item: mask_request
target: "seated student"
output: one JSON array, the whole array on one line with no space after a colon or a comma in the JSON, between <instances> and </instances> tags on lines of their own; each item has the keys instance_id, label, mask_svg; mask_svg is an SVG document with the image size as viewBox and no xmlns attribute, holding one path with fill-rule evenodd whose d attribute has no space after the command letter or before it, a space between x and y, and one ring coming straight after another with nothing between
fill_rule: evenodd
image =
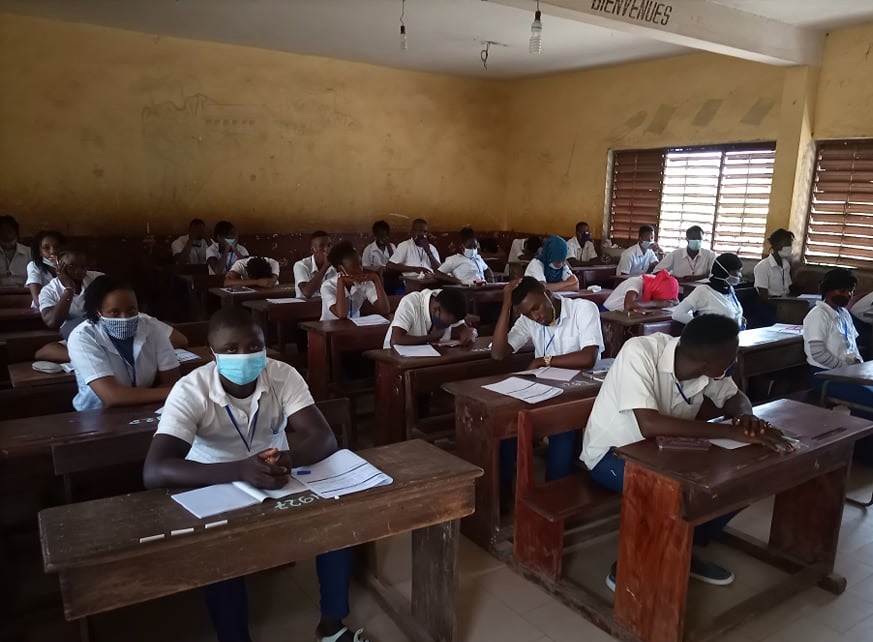
<instances>
[{"instance_id":1,"label":"seated student","mask_svg":"<svg viewBox=\"0 0 873 642\"><path fill-rule=\"evenodd\" d=\"M441 263L440 256L436 248L429 242L428 225L427 221L423 219L417 219L412 222L411 233L411 238L401 242L387 264L388 269L395 272L401 272L403 277L412 278L420 276L428 276L438 269Z\"/></svg>"},{"instance_id":2,"label":"seated student","mask_svg":"<svg viewBox=\"0 0 873 642\"><path fill-rule=\"evenodd\" d=\"M328 254L331 248L332 242L330 237L326 232L318 230L311 235L311 245L312 255L296 262L293 267L296 295L300 298L309 298L318 296L323 279L335 276L336 272L328 259Z\"/></svg>"},{"instance_id":3,"label":"seated student","mask_svg":"<svg viewBox=\"0 0 873 642\"><path fill-rule=\"evenodd\" d=\"M496 360L502 360L530 343L534 348L534 359L528 369L551 366L581 370L593 368L604 347L598 308L593 302L583 299L566 299L555 296L537 280L531 277L525 277L519 281L510 282L504 289L503 305L495 327L492 340L491 357ZM546 480L558 479L570 474L575 456L575 431L549 437L549 451L546 472ZM505 484L512 481L517 446L514 440L503 440L501 444L501 476ZM508 328L513 304L520 315L512 327Z\"/></svg>"},{"instance_id":4,"label":"seated student","mask_svg":"<svg viewBox=\"0 0 873 642\"><path fill-rule=\"evenodd\" d=\"M460 240L461 244L457 253L447 257L444 263L437 270L436 275L439 279L452 283L467 285L479 284L493 281L493 275L491 270L485 262L479 255L478 249L479 245L475 231L471 228L465 227L460 232Z\"/></svg>"},{"instance_id":5,"label":"seated student","mask_svg":"<svg viewBox=\"0 0 873 642\"><path fill-rule=\"evenodd\" d=\"M650 272L657 264L659 260L657 253L661 254L661 249L654 240L655 236L654 229L651 225L644 225L639 227L637 243L623 251L616 269L616 276L634 276Z\"/></svg>"},{"instance_id":6,"label":"seated student","mask_svg":"<svg viewBox=\"0 0 873 642\"><path fill-rule=\"evenodd\" d=\"M396 245L390 242L390 226L386 221L381 220L374 223L372 227L372 232L374 237L374 241L366 246L362 254L362 263L364 267L385 267L396 250Z\"/></svg>"},{"instance_id":7,"label":"seated student","mask_svg":"<svg viewBox=\"0 0 873 642\"><path fill-rule=\"evenodd\" d=\"M179 380L166 401L162 417L146 458L143 475L146 487L190 488L240 480L264 489L277 489L288 483L291 464L305 466L322 460L337 450L334 434L313 401L304 379L289 365L266 357L263 333L244 309L222 309L210 319L209 342L216 359ZM315 562L321 591L321 619L315 636L319 642L366 642L362 631L352 634L341 622L349 613L348 599L352 558L351 548L318 555ZM246 642L250 641L245 578L241 576L205 587L207 607L220 642ZM274 464L269 458L279 455Z\"/></svg>"},{"instance_id":8,"label":"seated student","mask_svg":"<svg viewBox=\"0 0 873 642\"><path fill-rule=\"evenodd\" d=\"M686 231L687 247L675 250L667 254L656 266L654 271L668 270L680 282L704 280L710 274L716 254L710 249L702 248L703 230L699 225L689 227Z\"/></svg>"},{"instance_id":9,"label":"seated student","mask_svg":"<svg viewBox=\"0 0 873 642\"><path fill-rule=\"evenodd\" d=\"M240 286L272 287L279 282L280 267L278 262L273 259L262 257L249 257L237 260L226 274L224 282L225 286Z\"/></svg>"},{"instance_id":10,"label":"seated student","mask_svg":"<svg viewBox=\"0 0 873 642\"><path fill-rule=\"evenodd\" d=\"M574 237L567 239L568 252L567 261L571 266L576 267L594 262L599 258L591 238L589 224L586 222L581 221L576 224Z\"/></svg>"},{"instance_id":11,"label":"seated student","mask_svg":"<svg viewBox=\"0 0 873 642\"><path fill-rule=\"evenodd\" d=\"M741 279L742 262L736 254L726 253L718 256L715 260L708 283L699 285L685 298L678 305L672 313L673 320L682 323L687 323L695 316L706 314L718 314L731 318L737 323L741 330L745 329L746 323L743 313L743 308L736 296L734 286L739 284Z\"/></svg>"},{"instance_id":12,"label":"seated student","mask_svg":"<svg viewBox=\"0 0 873 642\"><path fill-rule=\"evenodd\" d=\"M27 279L27 266L31 253L26 246L18 242L19 232L19 224L14 217L3 214L0 218L0 285L15 286L24 285Z\"/></svg>"},{"instance_id":13,"label":"seated student","mask_svg":"<svg viewBox=\"0 0 873 642\"><path fill-rule=\"evenodd\" d=\"M551 291L579 291L579 282L567 264L567 245L563 238L556 236L549 236L543 245L539 255L530 261L523 275L533 277Z\"/></svg>"},{"instance_id":14,"label":"seated student","mask_svg":"<svg viewBox=\"0 0 873 642\"><path fill-rule=\"evenodd\" d=\"M477 331L464 322L467 313L466 300L462 293L456 290L434 290L424 289L406 295L401 299L385 337L382 348L389 348L395 345L416 345L453 340L458 340L464 345L471 345L477 336Z\"/></svg>"},{"instance_id":15,"label":"seated student","mask_svg":"<svg viewBox=\"0 0 873 642\"><path fill-rule=\"evenodd\" d=\"M87 257L84 251L73 248L62 248L58 253L58 262L57 275L42 288L39 297L39 309L44 322L49 329L59 330L64 339L68 338L74 327L85 319L84 302L84 292L93 280L103 273L87 270Z\"/></svg>"},{"instance_id":16,"label":"seated student","mask_svg":"<svg viewBox=\"0 0 873 642\"><path fill-rule=\"evenodd\" d=\"M533 235L523 239L513 239L508 256L504 274L508 276L510 273L510 264L525 261L529 261L537 256L542 246L542 240L539 236Z\"/></svg>"},{"instance_id":17,"label":"seated student","mask_svg":"<svg viewBox=\"0 0 873 642\"><path fill-rule=\"evenodd\" d=\"M634 310L660 308L673 306L678 303L679 283L666 270L653 275L644 275L628 278L619 283L603 304L604 308L609 311L622 311L629 312Z\"/></svg>"},{"instance_id":18,"label":"seated student","mask_svg":"<svg viewBox=\"0 0 873 642\"><path fill-rule=\"evenodd\" d=\"M214 227L214 242L206 249L206 261L209 268L209 273L215 275L228 273L239 259L250 257L247 249L239 243L236 229L234 225L227 221L219 221Z\"/></svg>"},{"instance_id":19,"label":"seated student","mask_svg":"<svg viewBox=\"0 0 873 642\"><path fill-rule=\"evenodd\" d=\"M701 315L688 323L678 339L662 333L628 339L609 371L597 396L583 438L582 460L596 483L622 493L624 477L624 460L613 453L614 449L646 439L660 437L728 438L749 443L758 443L778 452L792 449L780 431L757 417L748 398L725 373L736 360L739 328L731 319L718 315ZM731 572L701 558L696 553L692 556L691 577L717 585L728 585L735 579ZM703 547L719 535L734 514L729 514L697 526L694 535L694 545ZM729 425L695 420L705 396L734 421ZM616 567L613 563L606 585L614 592Z\"/></svg>"},{"instance_id":20,"label":"seated student","mask_svg":"<svg viewBox=\"0 0 873 642\"><path fill-rule=\"evenodd\" d=\"M390 305L380 277L377 273L364 271L361 264L361 260L354 247L350 242L344 241L333 247L327 257L336 271L336 275L324 280L321 287L322 310L321 321L359 317L363 314L377 314L386 315L390 313Z\"/></svg>"},{"instance_id":21,"label":"seated student","mask_svg":"<svg viewBox=\"0 0 873 642\"><path fill-rule=\"evenodd\" d=\"M179 378L179 363L166 331L167 326L150 317L139 314L137 297L130 285L121 278L103 275L97 278L84 292L84 309L87 320L75 328L68 341L70 359L76 374L78 393L72 402L77 411L163 402L173 385Z\"/></svg>"},{"instance_id":22,"label":"seated student","mask_svg":"<svg viewBox=\"0 0 873 642\"><path fill-rule=\"evenodd\" d=\"M57 255L58 249L64 245L66 241L64 236L60 232L52 231L40 231L34 237L31 249L31 260L26 266L27 276L25 286L29 288L33 301L33 307L39 309L39 294L43 287L57 276L58 259Z\"/></svg>"},{"instance_id":23,"label":"seated student","mask_svg":"<svg viewBox=\"0 0 873 642\"><path fill-rule=\"evenodd\" d=\"M764 299L789 295L792 282L790 268L791 247L794 240L794 234L780 227L772 233L768 239L771 247L768 257L757 263L754 269L754 285L759 296Z\"/></svg>"},{"instance_id":24,"label":"seated student","mask_svg":"<svg viewBox=\"0 0 873 642\"><path fill-rule=\"evenodd\" d=\"M171 250L174 258L177 263L182 265L187 264L207 264L207 250L211 243L206 236L206 227L205 223L202 219L196 218L189 223L188 234L180 236L171 243Z\"/></svg>"}]
</instances>

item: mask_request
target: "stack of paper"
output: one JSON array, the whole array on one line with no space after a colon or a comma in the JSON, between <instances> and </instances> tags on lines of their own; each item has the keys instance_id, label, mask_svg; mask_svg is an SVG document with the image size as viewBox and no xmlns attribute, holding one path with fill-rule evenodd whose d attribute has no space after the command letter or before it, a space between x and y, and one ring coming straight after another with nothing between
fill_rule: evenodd
<instances>
[{"instance_id":1,"label":"stack of paper","mask_svg":"<svg viewBox=\"0 0 873 642\"><path fill-rule=\"evenodd\" d=\"M184 349L175 349L175 353L179 362L186 362L191 361L198 360L201 358L196 354L191 352Z\"/></svg>"},{"instance_id":2,"label":"stack of paper","mask_svg":"<svg viewBox=\"0 0 873 642\"><path fill-rule=\"evenodd\" d=\"M187 510L200 519L213 515L254 505L262 502L269 498L277 499L290 495L307 491L306 487L292 477L289 482L283 488L275 490L268 490L258 489L245 482L237 482L214 485L172 495L173 499Z\"/></svg>"},{"instance_id":3,"label":"stack of paper","mask_svg":"<svg viewBox=\"0 0 873 642\"><path fill-rule=\"evenodd\" d=\"M306 475L301 475L299 468L295 473L299 481L307 488L321 497L326 498L334 498L393 483L393 479L356 454L346 449L338 451L321 462L307 467Z\"/></svg>"},{"instance_id":4,"label":"stack of paper","mask_svg":"<svg viewBox=\"0 0 873 642\"><path fill-rule=\"evenodd\" d=\"M423 345L414 345L410 346L398 345L393 346L395 351L402 357L437 357L441 356L439 352L429 344Z\"/></svg>"},{"instance_id":5,"label":"stack of paper","mask_svg":"<svg viewBox=\"0 0 873 642\"><path fill-rule=\"evenodd\" d=\"M389 320L383 316L377 314L367 315L349 319L357 326L367 326L388 324Z\"/></svg>"},{"instance_id":6,"label":"stack of paper","mask_svg":"<svg viewBox=\"0 0 873 642\"><path fill-rule=\"evenodd\" d=\"M561 388L557 388L515 377L511 377L501 382L483 386L483 388L518 399L530 404L535 404L555 397L560 395L564 392Z\"/></svg>"},{"instance_id":7,"label":"stack of paper","mask_svg":"<svg viewBox=\"0 0 873 642\"><path fill-rule=\"evenodd\" d=\"M306 300L299 298L267 298L266 301L271 304L279 304L292 303L303 302Z\"/></svg>"},{"instance_id":8,"label":"stack of paper","mask_svg":"<svg viewBox=\"0 0 873 642\"><path fill-rule=\"evenodd\" d=\"M541 367L535 369L517 372L512 374L521 375L532 375L538 378L559 381L569 381L579 374L579 370L566 369L557 367Z\"/></svg>"},{"instance_id":9,"label":"stack of paper","mask_svg":"<svg viewBox=\"0 0 873 642\"><path fill-rule=\"evenodd\" d=\"M792 325L780 323L777 323L773 325L772 324L771 329L775 331L789 334L802 335L803 331L803 325Z\"/></svg>"}]
</instances>

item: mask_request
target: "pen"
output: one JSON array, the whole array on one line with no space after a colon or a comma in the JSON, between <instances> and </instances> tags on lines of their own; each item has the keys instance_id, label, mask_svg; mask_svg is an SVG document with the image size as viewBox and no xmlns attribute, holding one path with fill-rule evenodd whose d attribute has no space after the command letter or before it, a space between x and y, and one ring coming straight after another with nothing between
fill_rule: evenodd
<instances>
[{"instance_id":1,"label":"pen","mask_svg":"<svg viewBox=\"0 0 873 642\"><path fill-rule=\"evenodd\" d=\"M307 469L299 469L293 472L294 475L307 475L311 474L311 471Z\"/></svg>"}]
</instances>

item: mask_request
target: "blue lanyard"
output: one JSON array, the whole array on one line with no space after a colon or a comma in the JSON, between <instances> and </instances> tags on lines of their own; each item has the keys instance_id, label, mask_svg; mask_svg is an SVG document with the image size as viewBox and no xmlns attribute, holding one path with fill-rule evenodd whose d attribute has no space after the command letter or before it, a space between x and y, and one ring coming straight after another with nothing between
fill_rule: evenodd
<instances>
[{"instance_id":1,"label":"blue lanyard","mask_svg":"<svg viewBox=\"0 0 873 642\"><path fill-rule=\"evenodd\" d=\"M230 271L231 268L235 262L235 253L232 249L228 255L226 266L226 271Z\"/></svg>"},{"instance_id":2,"label":"blue lanyard","mask_svg":"<svg viewBox=\"0 0 873 642\"><path fill-rule=\"evenodd\" d=\"M845 338L847 346L847 348L851 348L851 342L848 324L840 311L838 311L837 314L839 318L841 331Z\"/></svg>"},{"instance_id":3,"label":"blue lanyard","mask_svg":"<svg viewBox=\"0 0 873 642\"><path fill-rule=\"evenodd\" d=\"M229 405L224 407L230 420L244 444L248 452L251 452L251 448L253 441L259 415L259 407L254 416L250 428L250 439L248 442L242 433L232 412Z\"/></svg>"},{"instance_id":4,"label":"blue lanyard","mask_svg":"<svg viewBox=\"0 0 873 642\"><path fill-rule=\"evenodd\" d=\"M741 305L738 299L732 286L728 285L729 290L729 294L738 311L739 311L742 317L743 310ZM739 325L741 331L746 329L745 324L742 320Z\"/></svg>"},{"instance_id":5,"label":"blue lanyard","mask_svg":"<svg viewBox=\"0 0 873 642\"><path fill-rule=\"evenodd\" d=\"M546 338L547 330L546 326L542 326L543 341L545 345L543 353L543 357L547 356L549 349L554 341L556 336L556 332L551 333L550 339L546 343ZM560 318L556 324L556 325L557 326L560 322Z\"/></svg>"},{"instance_id":6,"label":"blue lanyard","mask_svg":"<svg viewBox=\"0 0 873 642\"><path fill-rule=\"evenodd\" d=\"M677 389L680 394L687 405L692 405L692 401L686 396L681 386L678 381L674 379L674 382Z\"/></svg>"}]
</instances>

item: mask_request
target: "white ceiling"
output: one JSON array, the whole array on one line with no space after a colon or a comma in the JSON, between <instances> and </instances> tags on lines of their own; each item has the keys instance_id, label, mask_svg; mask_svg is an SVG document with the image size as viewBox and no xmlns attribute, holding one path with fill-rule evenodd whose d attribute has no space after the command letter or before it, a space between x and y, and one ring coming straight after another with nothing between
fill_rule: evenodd
<instances>
[{"instance_id":1,"label":"white ceiling","mask_svg":"<svg viewBox=\"0 0 873 642\"><path fill-rule=\"evenodd\" d=\"M535 2L531 0L529 10L480 0L406 0L406 10L409 50L401 53L399 43L400 0L0 0L1 11L121 28L148 33L237 44L367 62L387 66L482 77L508 77L532 75L673 55L691 51L687 48L570 19L550 17L548 5L543 4L543 54L535 56L528 55L528 43ZM825 28L873 19L873 0L717 0L720 4L792 24ZM488 39L506 46L492 46L487 72L481 67L480 50Z\"/></svg>"}]
</instances>

